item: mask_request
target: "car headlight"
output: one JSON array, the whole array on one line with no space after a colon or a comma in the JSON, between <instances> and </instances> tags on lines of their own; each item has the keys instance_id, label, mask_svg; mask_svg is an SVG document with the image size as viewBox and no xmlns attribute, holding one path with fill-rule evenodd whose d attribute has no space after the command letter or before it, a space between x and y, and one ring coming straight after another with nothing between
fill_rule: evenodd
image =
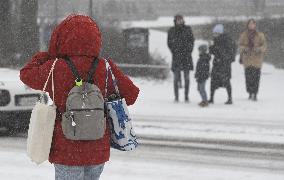
<instances>
[{"instance_id":1,"label":"car headlight","mask_svg":"<svg viewBox=\"0 0 284 180\"><path fill-rule=\"evenodd\" d=\"M11 100L9 91L5 90L1 90L0 88L0 106L5 106L9 104Z\"/></svg>"}]
</instances>

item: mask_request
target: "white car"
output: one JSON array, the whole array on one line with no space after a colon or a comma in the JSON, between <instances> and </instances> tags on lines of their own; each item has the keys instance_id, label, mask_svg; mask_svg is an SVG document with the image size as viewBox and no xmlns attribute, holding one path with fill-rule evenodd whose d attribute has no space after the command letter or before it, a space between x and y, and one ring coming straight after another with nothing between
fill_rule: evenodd
<instances>
[{"instance_id":1,"label":"white car","mask_svg":"<svg viewBox=\"0 0 284 180\"><path fill-rule=\"evenodd\" d=\"M32 109L37 101L40 99L41 92L32 89L23 84L20 80L19 76L19 72L20 71L6 68L0 68L0 128L6 128L9 133L15 133L19 131L24 131L28 129L29 121ZM48 103L49 99L47 95L44 95L44 99L45 103Z\"/></svg>"}]
</instances>

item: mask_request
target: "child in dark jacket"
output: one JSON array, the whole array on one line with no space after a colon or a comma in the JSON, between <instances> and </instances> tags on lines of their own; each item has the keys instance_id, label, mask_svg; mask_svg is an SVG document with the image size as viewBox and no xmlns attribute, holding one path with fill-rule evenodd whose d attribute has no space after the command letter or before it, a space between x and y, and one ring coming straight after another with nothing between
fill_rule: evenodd
<instances>
[{"instance_id":1,"label":"child in dark jacket","mask_svg":"<svg viewBox=\"0 0 284 180\"><path fill-rule=\"evenodd\" d=\"M211 56L207 53L207 45L201 45L198 50L199 50L199 58L197 63L195 77L198 84L198 90L201 96L202 100L203 101L198 104L202 107L204 107L208 106L208 102L207 95L205 87L206 85L206 81L209 77L210 65Z\"/></svg>"}]
</instances>

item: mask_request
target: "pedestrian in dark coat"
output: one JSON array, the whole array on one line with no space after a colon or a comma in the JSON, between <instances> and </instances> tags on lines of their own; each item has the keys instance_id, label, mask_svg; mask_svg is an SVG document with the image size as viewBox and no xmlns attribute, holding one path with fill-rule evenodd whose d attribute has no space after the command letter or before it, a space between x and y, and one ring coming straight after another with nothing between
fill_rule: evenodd
<instances>
[{"instance_id":1,"label":"pedestrian in dark coat","mask_svg":"<svg viewBox=\"0 0 284 180\"><path fill-rule=\"evenodd\" d=\"M172 66L171 68L173 72L174 76L174 85L175 101L178 102L179 100L179 91L178 93L180 78L180 74L182 70L184 74L184 78L185 84L184 82L185 92L185 101L188 102L189 100L188 96L189 92L189 72L194 69L193 68L192 54L194 43L194 37L190 26L185 25L184 18L180 15L176 15L174 19L174 22L175 26L169 29L168 34L168 46L172 54Z\"/></svg>"},{"instance_id":2,"label":"pedestrian in dark coat","mask_svg":"<svg viewBox=\"0 0 284 180\"><path fill-rule=\"evenodd\" d=\"M98 179L104 167L104 163L108 161L110 156L110 129L106 128L104 137L100 139L92 141L76 141L67 139L63 133L61 124L62 118L61 114L65 112L66 108L66 102L69 92L74 86L75 78L63 57L69 56L81 76L85 81L93 60L99 61L95 73L93 77L94 83L98 86L105 98L114 93L115 91L111 77L108 78L108 93L105 95L106 75L106 67L104 59L99 56L101 48L101 33L95 21L88 16L78 15L71 15L58 25L53 32L51 38L48 52L40 52L34 55L32 58L22 69L20 73L20 78L25 84L34 89L38 90L42 90L54 60L58 58L57 62L54 69L54 77L55 97L54 102L57 108L57 113L51 149L49 157L49 162L54 163L56 180L69 179L67 180ZM139 90L133 83L115 64L111 59L110 65L116 78L120 94L125 99L127 104L131 105L136 101ZM47 86L47 93L52 94L52 88L50 80Z\"/></svg>"},{"instance_id":3,"label":"pedestrian in dark coat","mask_svg":"<svg viewBox=\"0 0 284 180\"><path fill-rule=\"evenodd\" d=\"M206 90L205 85L206 87L206 82L209 77L210 71L210 62L211 58L210 54L207 53L208 47L207 49L207 45L201 45L199 48L199 57L196 68L195 77L198 84L198 90L201 96L202 100L202 102L198 104L202 107L204 107L208 106L208 102Z\"/></svg>"},{"instance_id":4,"label":"pedestrian in dark coat","mask_svg":"<svg viewBox=\"0 0 284 180\"><path fill-rule=\"evenodd\" d=\"M224 28L222 24L219 24L214 27L213 32L215 37L214 38L213 43L214 43L209 49L210 54L214 55L213 65L212 69L211 78L211 90L209 103L214 103L214 94L216 90L220 87L225 87L227 91L228 97L228 101L224 104L232 104L232 90L230 81L231 77L231 63L234 62L236 53L236 45L235 43L229 35L224 33Z\"/></svg>"}]
</instances>

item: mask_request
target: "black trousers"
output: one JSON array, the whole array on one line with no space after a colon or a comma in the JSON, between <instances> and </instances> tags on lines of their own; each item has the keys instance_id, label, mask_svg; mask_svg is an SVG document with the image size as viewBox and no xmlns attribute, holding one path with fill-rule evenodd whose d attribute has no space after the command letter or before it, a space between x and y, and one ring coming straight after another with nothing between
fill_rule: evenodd
<instances>
[{"instance_id":1,"label":"black trousers","mask_svg":"<svg viewBox=\"0 0 284 180\"><path fill-rule=\"evenodd\" d=\"M178 100L179 98L179 84L181 81L181 71L174 71L174 91L175 99ZM184 80L184 84L185 92L184 90L185 95L185 99L188 99L189 89L190 78L189 77L189 70L183 70Z\"/></svg>"},{"instance_id":2,"label":"black trousers","mask_svg":"<svg viewBox=\"0 0 284 180\"><path fill-rule=\"evenodd\" d=\"M247 92L251 94L257 94L259 89L260 78L261 74L261 70L260 68L252 67L247 67L246 69L245 67L245 72L246 86Z\"/></svg>"}]
</instances>

